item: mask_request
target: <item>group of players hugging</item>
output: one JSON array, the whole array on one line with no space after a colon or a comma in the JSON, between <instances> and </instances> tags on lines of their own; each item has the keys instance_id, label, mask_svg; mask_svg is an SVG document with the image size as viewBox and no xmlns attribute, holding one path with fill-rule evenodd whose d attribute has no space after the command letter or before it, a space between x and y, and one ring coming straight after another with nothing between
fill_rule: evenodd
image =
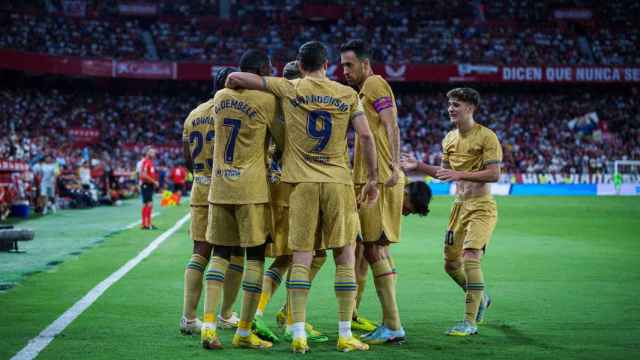
<instances>
[{"instance_id":1,"label":"group of players hugging","mask_svg":"<svg viewBox=\"0 0 640 360\"><path fill-rule=\"evenodd\" d=\"M469 88L456 88L447 93L449 116L455 128L444 139L441 165L428 165L401 151L395 97L387 81L372 72L368 47L362 40L352 40L341 46L341 64L349 87L329 79L326 74L328 63L326 47L316 40L300 46L296 60L286 64L282 77L272 77L270 57L258 50L247 50L240 59L239 70L220 68L214 78L214 97L196 107L184 121L183 144L188 166L194 177L191 202L193 252L185 271L184 302L180 330L185 334L200 334L204 349L222 349L218 331L222 328L237 328L231 344L235 347L266 349L281 340L290 342L292 352L307 353L312 343L329 339L307 322L306 306L312 282L326 259L326 250L332 250L335 264L335 295L338 306L338 329L337 350L344 352L369 350L369 345L405 342L406 338L396 302L396 270L389 246L399 242L401 215L413 214L427 215L432 192L424 181L409 182L403 171L427 175L445 181L455 181L456 194L444 243L445 270L465 293L465 318L447 331L448 335L463 336L474 335L491 301L485 291L480 261L496 223L497 210L488 185L500 177L501 147L495 134L472 119L480 100L478 92ZM357 314L370 266L383 315L379 325ZM263 311L282 281L286 281L287 299L275 316L284 331L278 336L265 323ZM347 132L350 127L356 131L353 162L348 155ZM231 309L241 284L244 292L239 316ZM204 286L205 300L202 321L196 315L196 309ZM275 258L268 269L264 270L265 257ZM352 329L364 332L360 337L353 336Z\"/></svg>"}]
</instances>

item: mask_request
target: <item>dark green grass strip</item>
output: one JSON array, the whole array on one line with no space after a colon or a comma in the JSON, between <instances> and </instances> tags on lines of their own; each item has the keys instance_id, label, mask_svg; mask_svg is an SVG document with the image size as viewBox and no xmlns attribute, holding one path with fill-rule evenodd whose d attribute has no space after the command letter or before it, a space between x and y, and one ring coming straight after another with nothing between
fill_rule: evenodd
<instances>
[{"instance_id":1,"label":"dark green grass strip","mask_svg":"<svg viewBox=\"0 0 640 360\"><path fill-rule=\"evenodd\" d=\"M133 257L154 239L171 226L188 211L188 207L184 206L179 208L169 208L153 221L161 229L152 231L143 231L137 228L113 234L98 246L86 251L79 257L73 257L46 272L38 273L25 279L13 288L0 295L0 359L8 358L22 348L25 344L83 296L92 288ZM185 225L177 234L187 237Z\"/></svg>"},{"instance_id":2,"label":"dark green grass strip","mask_svg":"<svg viewBox=\"0 0 640 360\"><path fill-rule=\"evenodd\" d=\"M410 217L403 224L402 242L391 249L399 272L398 293L400 312L408 337L407 344L400 346L377 346L367 353L339 354L335 352L337 310L333 286L333 265L330 258L311 287L308 319L331 338L327 344L312 344L313 352L306 357L334 360L335 356L362 359L398 358L417 359L556 359L618 359L635 357L640 351L637 339L640 329L640 310L635 289L640 283L637 261L640 251L640 198L602 198L516 197L499 199L499 222L483 265L487 289L493 297L494 304L487 314L487 323L480 326L480 335L469 338L452 338L442 335L446 329L463 316L463 292L442 271L442 246L451 198L436 197L428 218ZM277 344L274 349L263 352L230 348L232 331L221 331L222 341L228 348L221 353L201 350L198 337L185 337L179 334L178 325L181 309L184 265L189 261L191 245L184 232L171 237L153 254L108 291L41 354L42 359L141 359L190 359L233 358L238 360L292 357L287 344ZM54 298L61 295L60 283L74 289L72 271L65 263L59 268L68 275L47 279L59 284L46 291L24 284L25 290L9 302L0 297L2 310L20 303L23 297ZM366 290L360 313L374 320L381 318L371 280ZM274 314L285 299L282 285L266 310L266 321L275 328ZM107 243L79 257L78 263L94 254L105 264L114 261ZM41 316L61 312L69 306L42 309L48 305L42 300L30 307L18 305L22 311L38 311ZM39 274L30 279L43 287L43 278L54 274ZM3 315L0 333L2 337L15 329L6 327ZM14 326L20 329L28 328L29 319ZM23 331L35 335L43 326ZM106 277L111 271L105 271L94 283ZM85 293L91 286L82 281L82 287Z\"/></svg>"}]
</instances>

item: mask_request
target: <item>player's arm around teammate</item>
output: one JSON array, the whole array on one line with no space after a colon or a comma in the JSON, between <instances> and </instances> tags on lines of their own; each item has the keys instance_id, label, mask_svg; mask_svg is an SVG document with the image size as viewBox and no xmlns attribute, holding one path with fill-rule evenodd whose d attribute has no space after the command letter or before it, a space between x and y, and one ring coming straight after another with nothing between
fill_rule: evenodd
<instances>
[{"instance_id":1,"label":"player's arm around teammate","mask_svg":"<svg viewBox=\"0 0 640 360\"><path fill-rule=\"evenodd\" d=\"M293 334L292 351L305 353L309 349L304 328L307 298L310 285L309 270L314 248L333 248L336 267L335 287L339 311L339 333L337 349L341 351L365 350L369 347L352 336L351 329L351 315L355 290L354 255L355 227L351 225L355 218L356 201L348 165L344 160L347 127L350 121L364 144L366 160L370 167L369 178L359 196L366 207L376 202L378 196L375 146L372 139L356 92L326 78L327 65L326 48L318 42L309 42L300 47L298 54L299 66L304 79L291 81L278 78L262 78L242 73L231 74L226 86L268 90L284 100L287 147L284 154L284 181L295 184L290 199L290 221L289 244L294 253L290 279L287 286L290 294L293 322ZM318 223L322 223L323 241L329 242L320 246L313 241L313 232Z\"/></svg>"}]
</instances>

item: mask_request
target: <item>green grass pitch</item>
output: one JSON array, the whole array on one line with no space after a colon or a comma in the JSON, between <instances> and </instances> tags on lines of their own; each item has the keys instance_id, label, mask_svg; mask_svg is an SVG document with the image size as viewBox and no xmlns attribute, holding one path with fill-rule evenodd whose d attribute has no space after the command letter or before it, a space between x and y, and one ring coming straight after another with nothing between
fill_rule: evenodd
<instances>
[{"instance_id":1,"label":"green grass pitch","mask_svg":"<svg viewBox=\"0 0 640 360\"><path fill-rule=\"evenodd\" d=\"M494 301L479 335L469 338L451 338L443 335L444 331L463 315L463 294L443 271L442 246L451 197L435 197L431 213L426 219L414 216L403 219L402 242L392 249L398 270L398 298L401 317L408 335L408 342L401 346L377 346L367 353L338 354L335 350L337 328L335 299L333 289L333 264L330 258L312 286L308 316L311 323L331 337L328 344L313 345L309 358L328 359L337 357L366 359L394 358L399 359L608 359L637 358L640 354L640 292L636 286L640 284L640 199L615 197L498 197L499 221L483 264L486 282ZM183 272L191 251L186 224L156 251L111 288L77 319L40 354L40 359L194 359L233 358L239 360L290 356L288 344L278 344L267 352L231 348L231 331L222 331L222 339L227 348L220 353L200 349L199 338L180 336L178 329L182 300ZM0 359L8 359L96 284L121 266L163 231L143 232L137 228L112 234L100 243L48 270L23 278L17 286L0 294ZM370 280L360 312L373 320L380 317L375 291ZM162 210L155 222L163 229L168 229L188 210L187 206ZM267 309L266 320L275 327L274 313L283 301L284 291L281 287ZM132 206L129 221L137 220L138 209Z\"/></svg>"}]
</instances>

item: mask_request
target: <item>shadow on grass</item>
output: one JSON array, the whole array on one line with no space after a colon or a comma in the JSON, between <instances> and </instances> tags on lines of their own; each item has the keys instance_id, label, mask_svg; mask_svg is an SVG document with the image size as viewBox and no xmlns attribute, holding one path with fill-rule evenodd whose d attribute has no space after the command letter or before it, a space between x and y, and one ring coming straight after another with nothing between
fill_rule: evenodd
<instances>
[{"instance_id":1,"label":"shadow on grass","mask_svg":"<svg viewBox=\"0 0 640 360\"><path fill-rule=\"evenodd\" d=\"M493 329L504 334L507 338L510 343L516 345L521 345L532 346L547 350L559 350L564 348L556 345L548 344L532 337L527 335L523 332L517 328L511 325L502 323L503 324L488 324L483 326Z\"/></svg>"}]
</instances>

